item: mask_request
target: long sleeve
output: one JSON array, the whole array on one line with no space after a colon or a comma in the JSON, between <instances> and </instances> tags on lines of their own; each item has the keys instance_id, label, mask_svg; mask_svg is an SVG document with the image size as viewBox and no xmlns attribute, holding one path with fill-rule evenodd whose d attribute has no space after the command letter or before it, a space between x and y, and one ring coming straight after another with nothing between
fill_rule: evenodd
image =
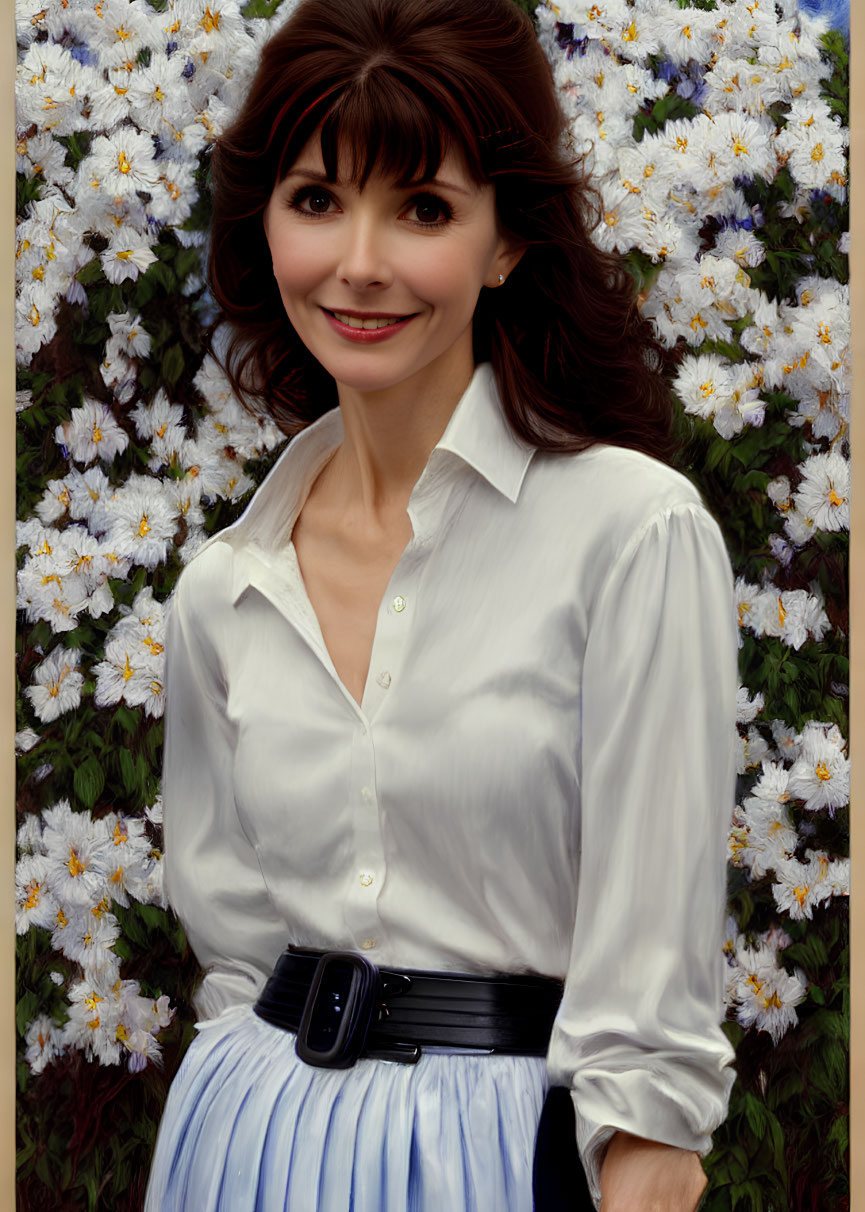
<instances>
[{"instance_id":1,"label":"long sleeve","mask_svg":"<svg viewBox=\"0 0 865 1212\"><path fill-rule=\"evenodd\" d=\"M734 1073L728 1066L734 1054L719 1026L723 1015L722 925L725 890L725 840L734 798L733 749L736 683L736 645L730 566L718 527L701 505L686 502L660 511L627 543L615 559L590 610L582 690L581 791L579 890L570 966L547 1061L552 1082L571 1088L577 1120L577 1141L595 1201L599 1201L598 1175L603 1147L617 1129L705 1154L711 1148L711 1134L724 1118Z\"/></svg>"},{"instance_id":2,"label":"long sleeve","mask_svg":"<svg viewBox=\"0 0 865 1212\"><path fill-rule=\"evenodd\" d=\"M228 717L221 654L231 642L231 605L225 589L231 582L231 548L218 542L192 562L181 575L170 603L166 641L167 691L162 789L164 810L166 886L169 899L206 974L195 998L200 1018L211 1018L228 1006L253 1000L285 943L286 926L273 907L256 854L243 831L236 812L232 779L235 727Z\"/></svg>"}]
</instances>

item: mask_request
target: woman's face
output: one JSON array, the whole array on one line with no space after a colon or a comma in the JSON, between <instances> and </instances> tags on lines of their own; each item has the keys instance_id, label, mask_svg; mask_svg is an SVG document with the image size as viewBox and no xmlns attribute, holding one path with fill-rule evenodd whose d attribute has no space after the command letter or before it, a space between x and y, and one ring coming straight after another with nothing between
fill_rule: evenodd
<instances>
[{"instance_id":1,"label":"woman's face","mask_svg":"<svg viewBox=\"0 0 865 1212\"><path fill-rule=\"evenodd\" d=\"M372 175L362 190L349 185L341 168L336 184L326 182L318 137L314 134L272 194L263 219L273 262L273 270L289 320L303 343L339 385L365 392L387 389L421 374L443 384L451 373L456 380L472 362L472 318L482 286L497 287L500 273L506 276L518 258L498 231L493 187L472 182L460 155L450 151L443 159L435 179L413 187L400 187L379 175Z\"/></svg>"}]
</instances>

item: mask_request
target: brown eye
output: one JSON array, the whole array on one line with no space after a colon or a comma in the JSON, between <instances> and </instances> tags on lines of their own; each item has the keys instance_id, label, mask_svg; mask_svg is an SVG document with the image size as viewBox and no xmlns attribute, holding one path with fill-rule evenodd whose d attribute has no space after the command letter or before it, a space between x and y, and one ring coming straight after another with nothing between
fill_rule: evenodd
<instances>
[{"instance_id":1,"label":"brown eye","mask_svg":"<svg viewBox=\"0 0 865 1212\"><path fill-rule=\"evenodd\" d=\"M321 187L313 186L304 186L295 192L290 201L290 207L302 214L320 216L328 213L332 199L330 193Z\"/></svg>"},{"instance_id":2,"label":"brown eye","mask_svg":"<svg viewBox=\"0 0 865 1212\"><path fill-rule=\"evenodd\" d=\"M330 201L329 195L323 192L317 192L308 196L310 210L316 213L324 213L328 208Z\"/></svg>"},{"instance_id":3,"label":"brown eye","mask_svg":"<svg viewBox=\"0 0 865 1212\"><path fill-rule=\"evenodd\" d=\"M431 194L420 195L414 200L412 208L418 223L428 226L436 226L447 222L451 215L450 209L443 200Z\"/></svg>"}]
</instances>

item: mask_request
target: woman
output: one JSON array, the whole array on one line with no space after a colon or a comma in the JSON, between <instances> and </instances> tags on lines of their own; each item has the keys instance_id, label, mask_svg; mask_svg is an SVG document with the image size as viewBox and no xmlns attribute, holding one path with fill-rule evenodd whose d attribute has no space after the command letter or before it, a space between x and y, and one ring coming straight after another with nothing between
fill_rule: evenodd
<instances>
[{"instance_id":1,"label":"woman","mask_svg":"<svg viewBox=\"0 0 865 1212\"><path fill-rule=\"evenodd\" d=\"M206 974L196 999L202 1022L169 1097L149 1185L147 1209L319 1212L530 1212L533 1153L544 1097L551 1086L535 1158L535 1208L693 1212L705 1183L699 1162L726 1110L731 1052L721 1031L724 840L732 799L735 642L729 566L719 532L690 483L667 466L671 413L654 342L620 265L592 247L589 188L562 148L563 116L529 21L507 0L306 0L267 46L243 111L215 148L210 284L234 334L225 359L237 390L266 407L293 439L240 520L208 542L180 577L171 614L164 789L168 891Z\"/></svg>"}]
</instances>

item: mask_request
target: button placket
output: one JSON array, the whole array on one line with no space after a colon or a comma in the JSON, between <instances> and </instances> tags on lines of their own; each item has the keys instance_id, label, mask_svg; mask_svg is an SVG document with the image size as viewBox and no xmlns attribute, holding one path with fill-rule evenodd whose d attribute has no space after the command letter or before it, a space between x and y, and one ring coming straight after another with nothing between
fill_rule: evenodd
<instances>
[{"instance_id":1,"label":"button placket","mask_svg":"<svg viewBox=\"0 0 865 1212\"><path fill-rule=\"evenodd\" d=\"M349 791L351 814L354 825L354 851L344 910L346 926L356 945L363 948L366 941L375 940L373 946L378 946L383 934L377 903L386 872L378 810L376 787L374 734L371 724L359 722L353 745Z\"/></svg>"}]
</instances>

